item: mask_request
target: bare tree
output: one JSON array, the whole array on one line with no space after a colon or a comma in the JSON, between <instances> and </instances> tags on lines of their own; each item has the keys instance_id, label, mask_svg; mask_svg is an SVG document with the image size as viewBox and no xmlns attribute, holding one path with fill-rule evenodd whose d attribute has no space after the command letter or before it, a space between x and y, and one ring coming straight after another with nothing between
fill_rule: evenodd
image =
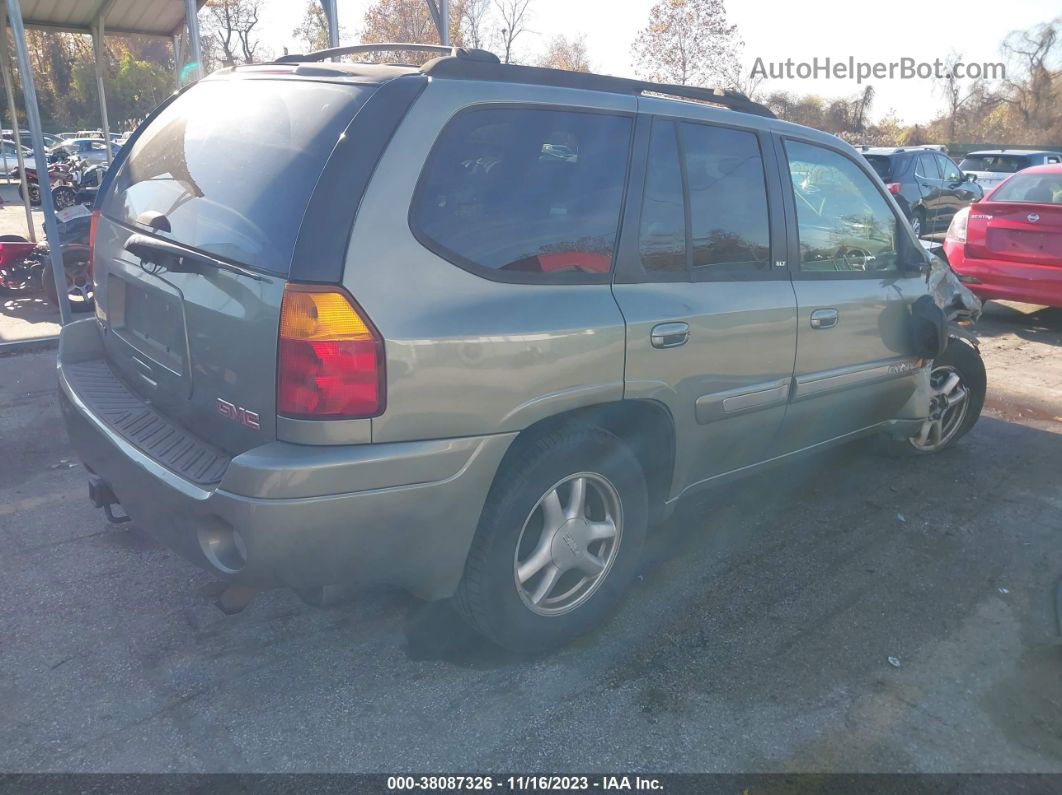
<instances>
[{"instance_id":1,"label":"bare tree","mask_svg":"<svg viewBox=\"0 0 1062 795\"><path fill-rule=\"evenodd\" d=\"M539 60L537 65L541 66L578 72L591 72L584 34L570 39L563 35L556 35L550 41L545 54Z\"/></svg>"},{"instance_id":2,"label":"bare tree","mask_svg":"<svg viewBox=\"0 0 1062 795\"><path fill-rule=\"evenodd\" d=\"M221 50L219 57L224 64L230 66L240 63L253 63L260 44L254 31L260 20L262 0L209 0L206 8L207 12L206 25L213 41Z\"/></svg>"},{"instance_id":3,"label":"bare tree","mask_svg":"<svg viewBox=\"0 0 1062 795\"><path fill-rule=\"evenodd\" d=\"M463 46L474 48L485 48L487 41L487 31L486 26L488 14L490 7L490 0L462 0L451 5L451 12L456 24ZM459 40L455 36L454 41Z\"/></svg>"},{"instance_id":4,"label":"bare tree","mask_svg":"<svg viewBox=\"0 0 1062 795\"><path fill-rule=\"evenodd\" d=\"M1058 85L1062 78L1062 16L1023 31L1014 31L1006 37L1001 48L1011 65L1004 83L1005 91L1004 100L1016 109L1027 126L1039 129L1047 129L1062 120L1062 109L1056 101Z\"/></svg>"},{"instance_id":5,"label":"bare tree","mask_svg":"<svg viewBox=\"0 0 1062 795\"><path fill-rule=\"evenodd\" d=\"M740 74L739 51L742 45L737 33L737 26L728 23L724 0L658 0L651 9L648 25L638 35L633 48L637 72L642 77L659 82L707 86L713 84L732 85Z\"/></svg>"},{"instance_id":6,"label":"bare tree","mask_svg":"<svg viewBox=\"0 0 1062 795\"><path fill-rule=\"evenodd\" d=\"M936 91L944 99L946 106L947 134L948 140L953 142L957 140L957 129L964 110L978 94L977 86L970 81L961 80L958 75L957 65L964 62L962 53L953 50L944 61L944 74L936 79Z\"/></svg>"},{"instance_id":7,"label":"bare tree","mask_svg":"<svg viewBox=\"0 0 1062 795\"><path fill-rule=\"evenodd\" d=\"M513 56L513 43L522 33L527 32L527 25L530 16L529 11L531 0L493 0L495 8L501 19L500 37L504 52L503 59L504 63L511 63Z\"/></svg>"}]
</instances>

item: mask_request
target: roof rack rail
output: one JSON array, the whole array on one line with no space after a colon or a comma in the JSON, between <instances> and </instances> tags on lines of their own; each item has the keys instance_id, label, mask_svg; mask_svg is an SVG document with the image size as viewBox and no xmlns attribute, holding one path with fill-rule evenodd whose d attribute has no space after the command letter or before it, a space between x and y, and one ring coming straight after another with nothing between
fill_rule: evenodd
<instances>
[{"instance_id":1,"label":"roof rack rail","mask_svg":"<svg viewBox=\"0 0 1062 795\"><path fill-rule=\"evenodd\" d=\"M777 118L770 109L739 92L720 88L706 88L683 85L658 83L627 78L522 65L503 64L498 61L457 56L436 58L421 67L421 72L432 76L484 80L512 81L521 83L606 91L639 95L645 93L653 93L690 100L712 103L734 110L770 118Z\"/></svg>"},{"instance_id":2,"label":"roof rack rail","mask_svg":"<svg viewBox=\"0 0 1062 795\"><path fill-rule=\"evenodd\" d=\"M389 42L354 45L327 49L304 54L289 54L277 58L273 63L290 63L322 61L334 57L345 55L364 53L404 51L415 52L428 52L464 60L491 63L501 62L496 55L486 50L451 46L414 43Z\"/></svg>"}]
</instances>

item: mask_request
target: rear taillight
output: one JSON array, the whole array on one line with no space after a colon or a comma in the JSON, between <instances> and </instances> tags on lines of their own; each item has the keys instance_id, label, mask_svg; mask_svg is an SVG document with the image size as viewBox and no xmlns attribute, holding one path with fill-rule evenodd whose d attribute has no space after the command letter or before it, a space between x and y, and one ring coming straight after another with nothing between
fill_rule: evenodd
<instances>
[{"instance_id":1,"label":"rear taillight","mask_svg":"<svg viewBox=\"0 0 1062 795\"><path fill-rule=\"evenodd\" d=\"M100 214L100 209L95 209L91 212L88 242L90 264L93 260L95 244Z\"/></svg>"},{"instance_id":2,"label":"rear taillight","mask_svg":"<svg viewBox=\"0 0 1062 795\"><path fill-rule=\"evenodd\" d=\"M382 339L364 314L343 290L306 285L287 284L282 303L278 345L277 412L286 416L309 419L346 419L372 417L382 413L385 403L384 349Z\"/></svg>"},{"instance_id":3,"label":"rear taillight","mask_svg":"<svg viewBox=\"0 0 1062 795\"><path fill-rule=\"evenodd\" d=\"M896 182L890 182L885 185L889 193L895 195L899 195L902 187L902 183Z\"/></svg>"},{"instance_id":4,"label":"rear taillight","mask_svg":"<svg viewBox=\"0 0 1062 795\"><path fill-rule=\"evenodd\" d=\"M966 243L970 210L969 205L960 209L953 217L946 234L946 240L962 243Z\"/></svg>"}]
</instances>

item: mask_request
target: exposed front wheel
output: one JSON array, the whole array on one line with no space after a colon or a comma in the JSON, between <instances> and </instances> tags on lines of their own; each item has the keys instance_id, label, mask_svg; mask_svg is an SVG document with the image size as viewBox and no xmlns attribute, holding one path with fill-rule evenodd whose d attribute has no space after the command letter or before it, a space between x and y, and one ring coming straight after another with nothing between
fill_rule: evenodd
<instances>
[{"instance_id":1,"label":"exposed front wheel","mask_svg":"<svg viewBox=\"0 0 1062 795\"><path fill-rule=\"evenodd\" d=\"M621 598L636 570L647 526L647 499L645 479L635 454L613 434L595 427L567 426L529 442L517 442L523 446L503 464L488 497L455 602L460 612L476 629L500 645L522 653L555 648L600 626Z\"/></svg>"},{"instance_id":2,"label":"exposed front wheel","mask_svg":"<svg viewBox=\"0 0 1062 795\"><path fill-rule=\"evenodd\" d=\"M917 453L925 454L939 452L954 443L976 423L983 407L986 391L986 373L979 353L970 344L950 338L947 348L933 363L930 376L932 394L929 417L923 424L919 433L907 440L908 445Z\"/></svg>"}]
</instances>

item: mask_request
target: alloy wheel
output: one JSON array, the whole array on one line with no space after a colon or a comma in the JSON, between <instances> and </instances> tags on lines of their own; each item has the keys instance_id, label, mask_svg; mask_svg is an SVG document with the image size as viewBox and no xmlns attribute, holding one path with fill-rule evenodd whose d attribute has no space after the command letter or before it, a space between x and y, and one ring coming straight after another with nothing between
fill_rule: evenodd
<instances>
[{"instance_id":1,"label":"alloy wheel","mask_svg":"<svg viewBox=\"0 0 1062 795\"><path fill-rule=\"evenodd\" d=\"M516 546L513 571L516 588L524 604L534 613L544 616L556 616L570 612L586 602L599 588L608 575L616 559L622 539L622 507L616 487L599 473L581 472L569 476L555 484L540 498L525 521Z\"/></svg>"},{"instance_id":2,"label":"alloy wheel","mask_svg":"<svg viewBox=\"0 0 1062 795\"><path fill-rule=\"evenodd\" d=\"M929 418L922 424L919 434L909 439L910 444L921 452L935 452L945 447L958 433L966 416L969 400L969 390L963 382L961 374L957 369L949 365L934 367L930 375L930 382L932 393Z\"/></svg>"}]
</instances>

